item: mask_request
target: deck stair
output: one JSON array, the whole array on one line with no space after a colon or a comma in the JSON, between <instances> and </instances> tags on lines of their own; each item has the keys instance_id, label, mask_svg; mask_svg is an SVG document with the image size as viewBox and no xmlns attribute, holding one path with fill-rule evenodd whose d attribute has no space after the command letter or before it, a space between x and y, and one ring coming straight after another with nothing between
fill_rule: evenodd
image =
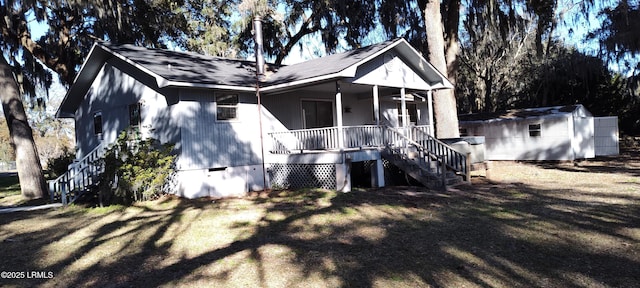
<instances>
[{"instance_id":1,"label":"deck stair","mask_svg":"<svg viewBox=\"0 0 640 288\"><path fill-rule=\"evenodd\" d=\"M468 155L463 155L444 143L418 129L404 130L393 128L387 128L386 133L387 144L382 153L382 157L397 167L411 177L431 189L446 189L446 187L460 183L464 180L468 180L469 174Z\"/></svg>"},{"instance_id":2,"label":"deck stair","mask_svg":"<svg viewBox=\"0 0 640 288\"><path fill-rule=\"evenodd\" d=\"M97 187L99 183L101 174L104 172L104 166L101 160L103 158L105 150L103 145L99 145L82 159L71 164L68 170L64 174L53 180L48 181L49 193L52 202L60 202L64 205L70 204L76 201L79 197L88 192L94 191Z\"/></svg>"}]
</instances>

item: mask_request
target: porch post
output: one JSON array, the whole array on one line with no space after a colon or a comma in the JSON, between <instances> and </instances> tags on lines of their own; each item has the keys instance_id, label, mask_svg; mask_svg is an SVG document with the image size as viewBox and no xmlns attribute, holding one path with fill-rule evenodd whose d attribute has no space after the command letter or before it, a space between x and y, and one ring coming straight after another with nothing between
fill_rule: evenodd
<instances>
[{"instance_id":1,"label":"porch post","mask_svg":"<svg viewBox=\"0 0 640 288\"><path fill-rule=\"evenodd\" d=\"M405 93L406 93L404 86L400 91L401 99L401 109L402 111L401 118L402 116L401 121L402 127L404 132L402 133L406 136L408 136L407 129L407 124L406 105Z\"/></svg>"},{"instance_id":2,"label":"porch post","mask_svg":"<svg viewBox=\"0 0 640 288\"><path fill-rule=\"evenodd\" d=\"M374 85L373 88L373 99L374 117L376 126L378 126L380 125L379 106L379 90L378 85Z\"/></svg>"},{"instance_id":3,"label":"porch post","mask_svg":"<svg viewBox=\"0 0 640 288\"><path fill-rule=\"evenodd\" d=\"M428 111L429 123L429 134L435 137L434 124L433 105L433 93L431 89L430 88L427 92Z\"/></svg>"},{"instance_id":4,"label":"porch post","mask_svg":"<svg viewBox=\"0 0 640 288\"><path fill-rule=\"evenodd\" d=\"M339 81L336 81L336 92L335 96L336 108L336 114L338 138L338 148L343 151L344 145L343 125L342 112L342 98L341 89Z\"/></svg>"},{"instance_id":5,"label":"porch post","mask_svg":"<svg viewBox=\"0 0 640 288\"><path fill-rule=\"evenodd\" d=\"M351 159L345 154L344 149L343 121L342 116L342 97L340 83L339 81L336 81L336 93L335 97L336 107L336 115L338 135L338 147L340 150L342 159L342 163L335 164L336 166L336 190L340 192L351 192Z\"/></svg>"},{"instance_id":6,"label":"porch post","mask_svg":"<svg viewBox=\"0 0 640 288\"><path fill-rule=\"evenodd\" d=\"M384 170L383 160L381 159L377 159L376 161L375 159L375 163L376 164L371 167L371 186L374 187L378 188L385 187Z\"/></svg>"}]
</instances>

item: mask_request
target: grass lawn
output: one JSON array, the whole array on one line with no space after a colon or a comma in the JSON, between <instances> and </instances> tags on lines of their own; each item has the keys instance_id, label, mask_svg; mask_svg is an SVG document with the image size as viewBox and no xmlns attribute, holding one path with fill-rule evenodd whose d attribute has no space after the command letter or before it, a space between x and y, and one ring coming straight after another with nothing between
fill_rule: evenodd
<instances>
[{"instance_id":1,"label":"grass lawn","mask_svg":"<svg viewBox=\"0 0 640 288\"><path fill-rule=\"evenodd\" d=\"M40 276L23 279L0 279L0 286L87 287L395 287L640 287L640 155L635 151L622 157L593 160L577 163L495 163L488 180L479 173L471 185L455 186L445 193L416 187L392 187L343 193L321 190L279 191L237 199L215 200L210 199L184 200L169 197L128 207L87 208L75 206L54 210L0 214L0 271L26 272L25 276Z\"/></svg>"}]
</instances>

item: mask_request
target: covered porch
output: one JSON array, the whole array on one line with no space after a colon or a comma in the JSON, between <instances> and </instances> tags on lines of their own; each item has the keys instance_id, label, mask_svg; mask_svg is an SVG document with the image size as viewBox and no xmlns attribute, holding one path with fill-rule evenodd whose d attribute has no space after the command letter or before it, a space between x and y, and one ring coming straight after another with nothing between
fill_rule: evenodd
<instances>
[{"instance_id":1,"label":"covered porch","mask_svg":"<svg viewBox=\"0 0 640 288\"><path fill-rule=\"evenodd\" d=\"M266 128L264 148L266 162L276 166L315 165L335 165L336 189L347 192L350 188L349 179L351 163L361 161L375 161L372 177L375 186L384 186L383 160L397 166L405 172L426 185L436 181L438 187L445 187L447 172L466 173L466 157L434 137L432 90L453 88L450 82L403 39L386 44L312 60L299 64L277 68L273 75L266 74L266 80L270 85L260 90L265 113L271 126ZM310 174L312 180L319 178L308 170L302 172L284 169L285 178L297 173Z\"/></svg>"},{"instance_id":2,"label":"covered porch","mask_svg":"<svg viewBox=\"0 0 640 288\"><path fill-rule=\"evenodd\" d=\"M469 153L461 153L428 133L429 126L412 126L394 128L383 125L362 125L356 126L331 127L293 130L269 133L268 139L271 149L268 154L268 162L271 166L270 174L273 183L282 183L311 181L316 186L346 192L351 190L352 180L352 164L361 162L369 167L370 187L384 187L386 183L385 171L390 165L394 165L408 175L430 188L442 189L460 177L469 181L471 164Z\"/></svg>"}]
</instances>

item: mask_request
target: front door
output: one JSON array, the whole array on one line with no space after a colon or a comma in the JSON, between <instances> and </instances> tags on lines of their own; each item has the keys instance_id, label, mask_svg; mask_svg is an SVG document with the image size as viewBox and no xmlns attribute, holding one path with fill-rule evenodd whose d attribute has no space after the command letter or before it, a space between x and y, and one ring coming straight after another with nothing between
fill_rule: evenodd
<instances>
[{"instance_id":1,"label":"front door","mask_svg":"<svg viewBox=\"0 0 640 288\"><path fill-rule=\"evenodd\" d=\"M331 101L311 100L302 100L302 112L303 124L305 129L325 127L329 127L333 126L333 104Z\"/></svg>"}]
</instances>

